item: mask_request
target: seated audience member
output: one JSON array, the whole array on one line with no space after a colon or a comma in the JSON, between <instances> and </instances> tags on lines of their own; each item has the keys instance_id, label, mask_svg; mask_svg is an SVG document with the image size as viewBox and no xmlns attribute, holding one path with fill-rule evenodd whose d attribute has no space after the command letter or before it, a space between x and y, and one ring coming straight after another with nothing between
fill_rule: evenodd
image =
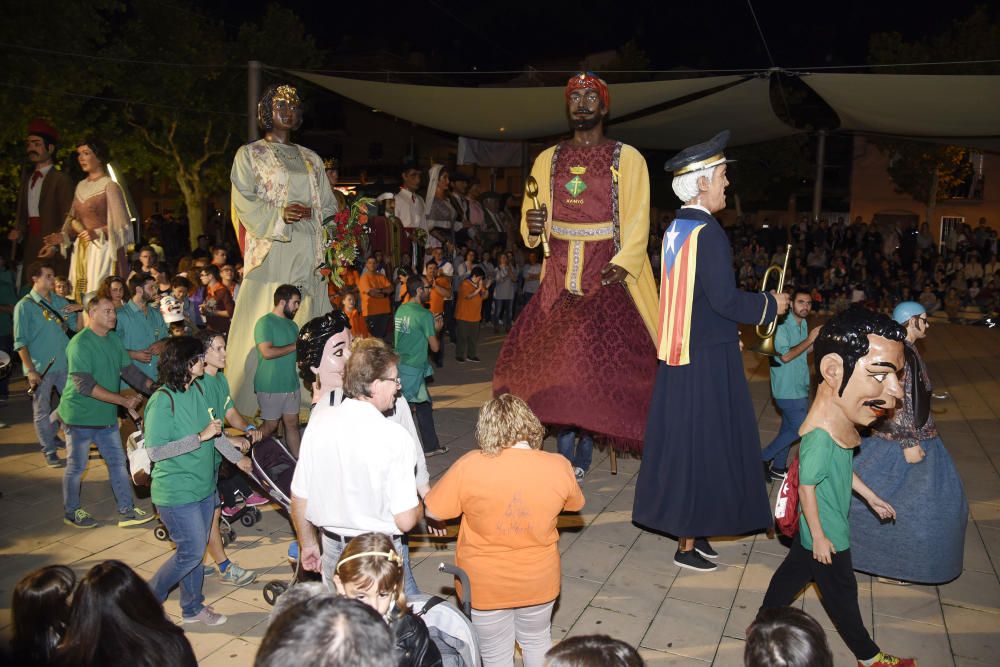
<instances>
[{"instance_id":1,"label":"seated audience member","mask_svg":"<svg viewBox=\"0 0 1000 667\"><path fill-rule=\"evenodd\" d=\"M456 550L456 564L467 571L472 589L472 621L481 642L480 650L485 667L511 664L516 642L522 647L524 667L541 667L546 652L551 646L551 618L561 579L557 523L560 512L581 510L585 500L567 458L540 450L545 430L523 399L504 394L482 405L476 429L479 450L468 453L455 462L425 498L428 519L449 519L463 515Z\"/></svg>"},{"instance_id":2,"label":"seated audience member","mask_svg":"<svg viewBox=\"0 0 1000 667\"><path fill-rule=\"evenodd\" d=\"M127 565L119 561L109 560L95 566L85 575L75 592L64 637L56 652L54 664L65 666L126 664L138 667L151 667L163 665L196 667L197 663L191 646L181 629L169 619L147 583Z\"/></svg>"},{"instance_id":3,"label":"seated audience member","mask_svg":"<svg viewBox=\"0 0 1000 667\"><path fill-rule=\"evenodd\" d=\"M392 540L388 536L378 533L364 533L353 538L346 546L337 563L333 580L336 591L343 596L361 601L374 609L382 617L392 630L394 642L399 655L398 667L440 667L442 660L439 650L431 640L426 626L421 618L411 613L403 588L403 560L394 548Z\"/></svg>"},{"instance_id":4,"label":"seated audience member","mask_svg":"<svg viewBox=\"0 0 1000 667\"><path fill-rule=\"evenodd\" d=\"M18 582L13 592L11 606L12 625L11 650L14 664L32 667L50 664L53 652L62 638L69 617L70 599L77 579L70 568L61 565L45 566L30 573Z\"/></svg>"},{"instance_id":5,"label":"seated audience member","mask_svg":"<svg viewBox=\"0 0 1000 667\"><path fill-rule=\"evenodd\" d=\"M571 637L562 641L547 652L545 658L545 667L643 667L645 663L635 649L624 642L605 635L586 635Z\"/></svg>"},{"instance_id":6,"label":"seated audience member","mask_svg":"<svg viewBox=\"0 0 1000 667\"><path fill-rule=\"evenodd\" d=\"M833 667L833 657L824 631L817 621L804 611L794 607L763 609L747 632L744 656L744 667Z\"/></svg>"},{"instance_id":7,"label":"seated audience member","mask_svg":"<svg viewBox=\"0 0 1000 667\"><path fill-rule=\"evenodd\" d=\"M272 622L266 633L256 656L254 667L286 667L290 665L308 665L312 667L396 667L397 659L390 630L374 610L363 602L329 594L317 596L290 606Z\"/></svg>"}]
</instances>

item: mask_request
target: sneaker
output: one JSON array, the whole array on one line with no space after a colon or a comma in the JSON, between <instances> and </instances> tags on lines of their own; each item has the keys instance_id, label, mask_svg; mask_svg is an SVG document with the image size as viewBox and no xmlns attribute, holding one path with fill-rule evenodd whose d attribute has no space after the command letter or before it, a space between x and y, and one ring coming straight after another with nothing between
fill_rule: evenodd
<instances>
[{"instance_id":1,"label":"sneaker","mask_svg":"<svg viewBox=\"0 0 1000 667\"><path fill-rule=\"evenodd\" d=\"M131 510L120 514L118 525L120 527L127 527L141 525L149 522L155 519L156 515L134 506Z\"/></svg>"},{"instance_id":2,"label":"sneaker","mask_svg":"<svg viewBox=\"0 0 1000 667\"><path fill-rule=\"evenodd\" d=\"M238 506L222 506L221 510L221 514L227 518L231 518L239 514L242 509Z\"/></svg>"},{"instance_id":3,"label":"sneaker","mask_svg":"<svg viewBox=\"0 0 1000 667\"><path fill-rule=\"evenodd\" d=\"M252 507L255 506L268 505L271 501L269 499L255 492L254 492L245 500L245 504Z\"/></svg>"},{"instance_id":4,"label":"sneaker","mask_svg":"<svg viewBox=\"0 0 1000 667\"><path fill-rule=\"evenodd\" d=\"M66 461L58 456L56 452L47 452L43 453L47 466L53 468L62 468L66 466Z\"/></svg>"},{"instance_id":5,"label":"sneaker","mask_svg":"<svg viewBox=\"0 0 1000 667\"><path fill-rule=\"evenodd\" d=\"M911 658L900 658L887 654L883 652L879 652L870 664L870 667L916 667L917 663L915 659ZM865 667L865 663L858 661L859 667Z\"/></svg>"},{"instance_id":6,"label":"sneaker","mask_svg":"<svg viewBox=\"0 0 1000 667\"><path fill-rule=\"evenodd\" d=\"M77 528L96 528L98 524L88 512L82 509L79 509L72 513L68 513L64 515L64 523Z\"/></svg>"},{"instance_id":7,"label":"sneaker","mask_svg":"<svg viewBox=\"0 0 1000 667\"><path fill-rule=\"evenodd\" d=\"M676 566L687 569L700 572L708 572L716 570L717 566L705 559L694 550L684 552L679 550L675 554L673 561Z\"/></svg>"},{"instance_id":8,"label":"sneaker","mask_svg":"<svg viewBox=\"0 0 1000 667\"><path fill-rule=\"evenodd\" d=\"M586 471L580 467L574 467L574 472L577 482L582 481L585 477Z\"/></svg>"},{"instance_id":9,"label":"sneaker","mask_svg":"<svg viewBox=\"0 0 1000 667\"><path fill-rule=\"evenodd\" d=\"M62 439L57 437L55 440L56 448L58 449L65 450L67 445L66 446L66 442Z\"/></svg>"},{"instance_id":10,"label":"sneaker","mask_svg":"<svg viewBox=\"0 0 1000 667\"><path fill-rule=\"evenodd\" d=\"M217 626L225 623L228 620L226 616L215 612L211 607L206 605L197 615L189 617L183 615L181 620L183 624L203 623L209 626Z\"/></svg>"},{"instance_id":11,"label":"sneaker","mask_svg":"<svg viewBox=\"0 0 1000 667\"><path fill-rule=\"evenodd\" d=\"M714 559L718 558L718 554L711 546L708 540L704 538L697 538L694 543L694 550L704 558L710 559Z\"/></svg>"},{"instance_id":12,"label":"sneaker","mask_svg":"<svg viewBox=\"0 0 1000 667\"><path fill-rule=\"evenodd\" d=\"M786 478L788 473L787 469L777 468L772 466L769 473L770 479L775 481L782 482Z\"/></svg>"},{"instance_id":13,"label":"sneaker","mask_svg":"<svg viewBox=\"0 0 1000 667\"><path fill-rule=\"evenodd\" d=\"M456 357L456 362L461 363L463 363L467 360L463 357Z\"/></svg>"},{"instance_id":14,"label":"sneaker","mask_svg":"<svg viewBox=\"0 0 1000 667\"><path fill-rule=\"evenodd\" d=\"M436 456L447 453L449 450L449 448L445 446L441 446L435 449L424 453L426 459L428 458Z\"/></svg>"},{"instance_id":15,"label":"sneaker","mask_svg":"<svg viewBox=\"0 0 1000 667\"><path fill-rule=\"evenodd\" d=\"M481 360L479 357L475 356L469 356L468 359L469 361L476 362L480 362Z\"/></svg>"},{"instance_id":16,"label":"sneaker","mask_svg":"<svg viewBox=\"0 0 1000 667\"><path fill-rule=\"evenodd\" d=\"M209 565L207 564L203 564L203 574L206 578L214 575L219 573L218 567L213 564Z\"/></svg>"},{"instance_id":17,"label":"sneaker","mask_svg":"<svg viewBox=\"0 0 1000 667\"><path fill-rule=\"evenodd\" d=\"M293 540L290 544L287 553L287 558L294 562L298 560L299 554L299 546L297 540Z\"/></svg>"},{"instance_id":18,"label":"sneaker","mask_svg":"<svg viewBox=\"0 0 1000 667\"><path fill-rule=\"evenodd\" d=\"M256 571L244 569L231 561L225 572L221 576L222 582L236 586L243 586L252 583L256 579L257 575Z\"/></svg>"}]
</instances>

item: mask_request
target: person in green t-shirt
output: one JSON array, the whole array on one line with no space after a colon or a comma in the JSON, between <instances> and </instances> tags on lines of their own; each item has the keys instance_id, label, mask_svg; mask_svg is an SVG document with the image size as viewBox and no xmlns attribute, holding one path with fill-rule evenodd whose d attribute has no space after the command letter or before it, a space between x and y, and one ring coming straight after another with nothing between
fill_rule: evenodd
<instances>
[{"instance_id":1,"label":"person in green t-shirt","mask_svg":"<svg viewBox=\"0 0 1000 667\"><path fill-rule=\"evenodd\" d=\"M882 520L895 518L895 510L868 488L852 469L853 450L862 441L856 427L869 425L900 400L903 393L898 375L904 369L903 327L886 316L856 307L834 317L823 326L814 344L816 373L821 378L814 401L799 432L803 433L799 458L799 500L802 512L799 522L799 531L786 558L773 575L760 610L790 605L809 582L816 581L823 606L850 650L865 667L895 665L904 667L916 665L912 659L899 659L881 652L865 628L858 604L857 583L852 566L848 517L852 491L860 496Z\"/></svg>"},{"instance_id":2,"label":"person in green t-shirt","mask_svg":"<svg viewBox=\"0 0 1000 667\"><path fill-rule=\"evenodd\" d=\"M298 457L300 441L299 420L301 385L297 374L296 361L296 342L298 331L294 318L300 306L301 294L294 285L283 284L275 290L272 311L259 319L254 326L254 339L256 347L257 367L254 377L254 387L263 423L261 430L264 438L269 437L277 431L279 422L284 426L285 443L294 456Z\"/></svg>"},{"instance_id":3,"label":"person in green t-shirt","mask_svg":"<svg viewBox=\"0 0 1000 667\"><path fill-rule=\"evenodd\" d=\"M171 337L163 346L157 369L162 386L153 393L146 407L144 424L145 446L154 465L152 471L151 497L177 548L171 558L164 562L150 581L150 586L159 600L164 603L172 587L180 584L180 602L183 623L203 622L208 625L219 625L227 619L204 604L202 559L205 552L218 499L216 488L216 477L221 454L245 471L250 470L250 461L222 435L222 424L201 387L194 383L204 374L205 356L201 342L190 336Z\"/></svg>"},{"instance_id":4,"label":"person in green t-shirt","mask_svg":"<svg viewBox=\"0 0 1000 667\"><path fill-rule=\"evenodd\" d=\"M394 322L394 347L400 356L399 371L403 395L413 407L425 456L433 456L447 452L448 448L440 445L433 420L431 398L426 386L426 378L434 373L429 361L428 350L435 354L440 348L439 333L444 325L442 315L434 315L424 306L430 301L430 290L421 276L413 275L407 278L406 287L410 299L397 309Z\"/></svg>"},{"instance_id":5,"label":"person in green t-shirt","mask_svg":"<svg viewBox=\"0 0 1000 667\"><path fill-rule=\"evenodd\" d=\"M95 297L87 305L88 326L70 340L66 350L68 377L65 384L58 410L66 434L68 454L63 483L64 523L79 528L94 528L98 524L89 513L82 509L80 501L82 477L89 460L90 443L95 443L106 464L120 515L118 525L124 527L146 523L154 518L152 514L135 507L118 425L118 406L134 411L141 401L137 395L125 396L117 391L122 379L144 393L152 391L152 381L135 366L118 337L111 333L116 324L116 313L113 303L109 298Z\"/></svg>"}]
</instances>

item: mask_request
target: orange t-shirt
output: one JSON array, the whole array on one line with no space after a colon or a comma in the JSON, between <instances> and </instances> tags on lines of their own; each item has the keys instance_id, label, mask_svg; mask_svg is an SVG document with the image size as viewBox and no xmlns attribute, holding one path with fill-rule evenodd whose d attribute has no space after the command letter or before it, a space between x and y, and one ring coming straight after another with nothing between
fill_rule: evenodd
<instances>
[{"instance_id":1,"label":"orange t-shirt","mask_svg":"<svg viewBox=\"0 0 1000 667\"><path fill-rule=\"evenodd\" d=\"M357 338L366 338L371 336L370 330L368 329L366 321L362 316L359 310L356 308L349 313L345 312L348 318L351 330L352 337Z\"/></svg>"},{"instance_id":2,"label":"orange t-shirt","mask_svg":"<svg viewBox=\"0 0 1000 667\"><path fill-rule=\"evenodd\" d=\"M469 574L474 607L481 610L503 609L547 603L559 596L561 576L557 523L560 512L582 510L585 500L568 460L560 454L508 447L495 457L487 457L480 451L469 452L457 460L426 496L426 504L430 513L439 518L450 518L463 515L456 548L456 564Z\"/></svg>"},{"instance_id":3,"label":"orange t-shirt","mask_svg":"<svg viewBox=\"0 0 1000 667\"><path fill-rule=\"evenodd\" d=\"M433 287L430 291L430 309L433 314L443 314L445 297L441 293L438 287L445 289L449 295L452 293L451 279L443 276L437 278Z\"/></svg>"},{"instance_id":4,"label":"orange t-shirt","mask_svg":"<svg viewBox=\"0 0 1000 667\"><path fill-rule=\"evenodd\" d=\"M361 309L364 316L386 314L391 312L391 302L389 296L380 297L370 296L368 292L373 289L386 289L391 287L387 278L378 272L367 272L362 275L358 281L358 286L361 297Z\"/></svg>"},{"instance_id":5,"label":"orange t-shirt","mask_svg":"<svg viewBox=\"0 0 1000 667\"><path fill-rule=\"evenodd\" d=\"M478 293L470 299L470 295L478 289L469 279L464 279L460 285L456 299L455 310L455 319L459 321L472 322L479 322L481 318L482 303L483 299L482 295Z\"/></svg>"}]
</instances>

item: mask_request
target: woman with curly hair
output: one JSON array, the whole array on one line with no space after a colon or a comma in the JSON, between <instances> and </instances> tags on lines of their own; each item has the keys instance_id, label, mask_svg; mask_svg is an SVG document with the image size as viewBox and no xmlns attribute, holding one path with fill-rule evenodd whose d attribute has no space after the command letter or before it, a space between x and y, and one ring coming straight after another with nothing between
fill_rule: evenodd
<instances>
[{"instance_id":1,"label":"woman with curly hair","mask_svg":"<svg viewBox=\"0 0 1000 667\"><path fill-rule=\"evenodd\" d=\"M479 450L467 453L455 463L425 497L427 519L447 519L463 515L456 550L456 564L468 573L472 590L472 621L479 636L484 667L513 664L515 642L521 645L525 667L542 667L545 653L551 646L551 618L561 579L557 523L560 512L581 510L585 501L569 461L558 454L541 451L545 430L525 401L510 394L503 394L482 405L476 429Z\"/></svg>"},{"instance_id":2,"label":"woman with curly hair","mask_svg":"<svg viewBox=\"0 0 1000 667\"><path fill-rule=\"evenodd\" d=\"M162 385L151 396L145 410L145 445L154 464L152 472L151 497L177 548L171 558L164 562L149 584L162 603L176 584L180 583L182 622L218 625L227 621L225 617L204 604L202 559L209 539L211 524L218 499L216 484L220 453L246 472L250 470L250 461L222 435L222 415L218 415L200 386L193 384L204 375L205 357L203 344L193 337L182 336L167 339L158 363L158 376Z\"/></svg>"}]
</instances>

